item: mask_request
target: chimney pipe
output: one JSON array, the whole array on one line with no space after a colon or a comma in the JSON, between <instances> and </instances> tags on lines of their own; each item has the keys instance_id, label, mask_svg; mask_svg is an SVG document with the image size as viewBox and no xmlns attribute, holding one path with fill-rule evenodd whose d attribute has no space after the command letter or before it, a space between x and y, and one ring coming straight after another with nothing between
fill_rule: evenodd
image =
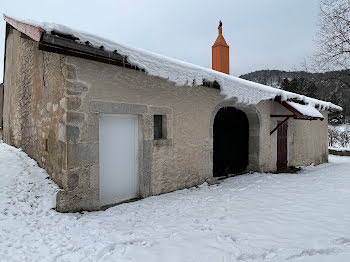
<instances>
[{"instance_id":1,"label":"chimney pipe","mask_svg":"<svg viewBox=\"0 0 350 262\"><path fill-rule=\"evenodd\" d=\"M229 47L226 42L222 34L222 22L220 19L218 29L218 36L213 46L212 47L212 69L218 71L228 74L229 74Z\"/></svg>"}]
</instances>

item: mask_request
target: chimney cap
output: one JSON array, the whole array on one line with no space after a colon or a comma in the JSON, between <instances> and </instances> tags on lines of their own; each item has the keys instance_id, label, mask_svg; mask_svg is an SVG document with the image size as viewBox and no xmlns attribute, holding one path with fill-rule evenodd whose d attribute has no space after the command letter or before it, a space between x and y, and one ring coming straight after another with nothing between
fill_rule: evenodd
<instances>
[{"instance_id":1,"label":"chimney cap","mask_svg":"<svg viewBox=\"0 0 350 262\"><path fill-rule=\"evenodd\" d=\"M223 21L219 20L219 23L218 30L221 26L222 28L222 22Z\"/></svg>"},{"instance_id":2,"label":"chimney cap","mask_svg":"<svg viewBox=\"0 0 350 262\"><path fill-rule=\"evenodd\" d=\"M222 22L220 19L218 29L218 36L213 46L211 47L221 46L228 47L228 46L222 34Z\"/></svg>"}]
</instances>

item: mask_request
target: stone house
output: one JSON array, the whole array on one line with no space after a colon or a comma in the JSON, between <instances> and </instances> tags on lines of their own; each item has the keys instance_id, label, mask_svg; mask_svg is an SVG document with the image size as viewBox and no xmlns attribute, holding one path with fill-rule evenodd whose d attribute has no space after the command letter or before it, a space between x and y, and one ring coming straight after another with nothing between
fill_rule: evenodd
<instances>
[{"instance_id":1,"label":"stone house","mask_svg":"<svg viewBox=\"0 0 350 262\"><path fill-rule=\"evenodd\" d=\"M61 189L57 195L57 211L70 212L82 210L97 210L104 206L132 199L146 197L198 185L206 181L211 182L218 177L250 171L269 172L283 169L287 167L322 163L328 160L327 131L328 110L342 110L337 105L247 81L229 75L229 48L222 34L222 28L220 24L218 38L213 47L213 70L204 68L149 52L126 46L63 26L54 24L20 21L4 15L6 23L5 60L3 112L3 139L7 143L21 148L44 168Z\"/></svg>"}]
</instances>

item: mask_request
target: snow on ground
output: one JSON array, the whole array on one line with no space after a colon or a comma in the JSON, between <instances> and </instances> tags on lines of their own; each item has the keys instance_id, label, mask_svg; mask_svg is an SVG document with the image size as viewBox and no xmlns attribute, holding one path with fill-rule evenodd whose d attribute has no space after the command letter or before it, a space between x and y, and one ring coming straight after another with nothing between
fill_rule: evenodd
<instances>
[{"instance_id":1,"label":"snow on ground","mask_svg":"<svg viewBox=\"0 0 350 262\"><path fill-rule=\"evenodd\" d=\"M314 167L307 167L297 174L261 174L257 173L226 179L219 185L208 186L205 184L199 187L148 198L140 201L116 206L105 211L68 214L57 213L52 208L57 187L37 165L20 150L0 142L0 261L163 261L338 261L350 261L350 158L330 156L330 163Z\"/></svg>"},{"instance_id":2,"label":"snow on ground","mask_svg":"<svg viewBox=\"0 0 350 262\"><path fill-rule=\"evenodd\" d=\"M343 131L350 132L350 124L341 124L339 125L330 125L331 127L336 129L340 132L345 132Z\"/></svg>"}]
</instances>

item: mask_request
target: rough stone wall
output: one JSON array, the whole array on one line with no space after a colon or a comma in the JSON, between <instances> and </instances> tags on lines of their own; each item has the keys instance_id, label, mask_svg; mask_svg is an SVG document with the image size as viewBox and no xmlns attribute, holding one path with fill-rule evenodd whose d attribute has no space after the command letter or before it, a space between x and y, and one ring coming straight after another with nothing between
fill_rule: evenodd
<instances>
[{"instance_id":1,"label":"rough stone wall","mask_svg":"<svg viewBox=\"0 0 350 262\"><path fill-rule=\"evenodd\" d=\"M67 157L67 181L63 188L64 190L58 192L57 199L57 210L63 212L86 210L93 210L99 208L99 199L98 192L99 182L95 174L97 171L96 163L98 162L98 144L96 141L99 134L94 130L89 128L91 125L98 126L98 121L94 121L88 114L89 109L88 96L90 85L78 78L77 73L76 66L70 62L71 58L68 57L65 67L65 81L66 101L67 117L66 121Z\"/></svg>"},{"instance_id":2,"label":"rough stone wall","mask_svg":"<svg viewBox=\"0 0 350 262\"><path fill-rule=\"evenodd\" d=\"M11 29L7 38L6 49L6 59L5 63L6 70L4 78L4 94L3 117L3 126L4 124L3 137L4 141L15 146L19 146L20 136L21 135L20 128L20 124L18 119L20 118L19 107L19 99L15 99L18 97L18 82L17 77L20 73L20 59L18 54L20 53L20 33L14 30L13 32Z\"/></svg>"},{"instance_id":3,"label":"rough stone wall","mask_svg":"<svg viewBox=\"0 0 350 262\"><path fill-rule=\"evenodd\" d=\"M2 117L3 113L2 115L3 107L3 85L1 82L0 87L0 139L2 139Z\"/></svg>"},{"instance_id":4,"label":"rough stone wall","mask_svg":"<svg viewBox=\"0 0 350 262\"><path fill-rule=\"evenodd\" d=\"M64 96L64 58L57 54L49 53L38 50L37 43L23 36L19 31L12 29L9 33L7 40L6 59L6 67L4 88L5 92L4 97L4 141L9 144L22 148L28 155L36 160L39 164L46 169L51 177L61 188L65 182L66 158L66 141L65 136L66 114L66 104Z\"/></svg>"}]
</instances>

